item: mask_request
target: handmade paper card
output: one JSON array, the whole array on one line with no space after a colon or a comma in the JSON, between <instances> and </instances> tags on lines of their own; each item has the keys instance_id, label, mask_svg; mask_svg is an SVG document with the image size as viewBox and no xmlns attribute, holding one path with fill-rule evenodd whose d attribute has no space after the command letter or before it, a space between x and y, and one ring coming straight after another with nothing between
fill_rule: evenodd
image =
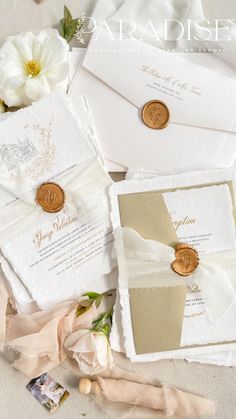
<instances>
[{"instance_id":1,"label":"handmade paper card","mask_svg":"<svg viewBox=\"0 0 236 419\"><path fill-rule=\"evenodd\" d=\"M0 176L1 192L0 225L1 238L0 243L2 252L18 276L31 297L41 309L46 309L59 302L77 297L95 284L98 291L102 292L113 287L114 283L109 276L112 269L110 254L113 239L108 210L107 191L111 181L105 170L96 145L96 139L88 105L84 99L80 97L80 111L78 120L75 119L69 104L65 98L54 94L29 107L17 112L7 119L1 122L1 130L0 151L1 155Z\"/></svg>"},{"instance_id":2,"label":"handmade paper card","mask_svg":"<svg viewBox=\"0 0 236 419\"><path fill-rule=\"evenodd\" d=\"M122 182L111 187L112 216L115 229L115 238L119 268L119 289L122 311L124 340L127 355L133 360L152 360L177 356L182 357L205 350L226 344L232 345L236 338L232 319L236 317L235 249L235 231L232 171L218 170L207 174L200 172L191 174L161 177L150 180ZM177 237L176 243L184 243L184 248L179 249L181 256L173 247L173 237ZM158 233L163 231L166 222L168 240L163 240L163 235ZM168 215L171 221L173 236L169 235L171 230L168 221ZM196 268L191 271L193 260L197 260ZM157 201L161 202L160 195L163 200L158 209ZM178 270L182 265L185 271ZM183 277L189 269L189 275ZM184 295L185 286L187 291Z\"/></svg>"}]
</instances>

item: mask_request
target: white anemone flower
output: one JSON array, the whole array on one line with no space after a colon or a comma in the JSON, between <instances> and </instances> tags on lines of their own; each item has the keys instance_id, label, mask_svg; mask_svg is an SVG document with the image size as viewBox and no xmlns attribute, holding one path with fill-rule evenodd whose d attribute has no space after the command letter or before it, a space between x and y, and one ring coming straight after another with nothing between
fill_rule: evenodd
<instances>
[{"instance_id":1,"label":"white anemone flower","mask_svg":"<svg viewBox=\"0 0 236 419\"><path fill-rule=\"evenodd\" d=\"M0 49L0 96L8 106L26 106L55 90L66 90L68 75L68 56L69 46L65 39L60 36L57 30L50 29L43 31L36 35L31 32L24 33L14 36L8 38Z\"/></svg>"}]
</instances>

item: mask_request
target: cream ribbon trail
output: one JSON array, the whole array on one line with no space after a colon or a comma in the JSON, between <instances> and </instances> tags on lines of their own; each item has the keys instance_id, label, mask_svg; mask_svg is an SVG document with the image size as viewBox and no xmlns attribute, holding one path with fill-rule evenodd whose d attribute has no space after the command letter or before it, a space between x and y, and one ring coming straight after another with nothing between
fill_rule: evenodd
<instances>
[{"instance_id":1,"label":"cream ribbon trail","mask_svg":"<svg viewBox=\"0 0 236 419\"><path fill-rule=\"evenodd\" d=\"M188 285L188 280L194 281L200 288L205 302L205 306L211 321L216 322L220 320L228 310L236 301L236 293L233 284L236 271L236 249L224 252L201 255L200 260L200 264L193 274L188 277L189 279L183 279ZM155 271L156 279L162 279L163 274L168 274L168 278L171 282L171 287L174 284L179 285L179 275L173 272L171 268L171 264L175 259L175 250L171 247L156 241L148 240L143 239L137 232L129 228L123 227L119 227L114 231L115 239L115 245L118 261L123 257L126 261L132 259L141 260L146 266L148 262L158 262L155 266ZM169 281L168 284L163 281L160 286L169 286ZM134 264L131 265L135 269Z\"/></svg>"}]
</instances>

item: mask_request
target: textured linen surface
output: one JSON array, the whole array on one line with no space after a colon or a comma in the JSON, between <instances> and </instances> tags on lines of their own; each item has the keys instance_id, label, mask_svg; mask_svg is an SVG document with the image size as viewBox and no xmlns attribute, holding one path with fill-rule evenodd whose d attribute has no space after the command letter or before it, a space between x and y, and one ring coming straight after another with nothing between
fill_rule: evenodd
<instances>
[{"instance_id":1,"label":"textured linen surface","mask_svg":"<svg viewBox=\"0 0 236 419\"><path fill-rule=\"evenodd\" d=\"M211 419L231 419L235 417L235 395L236 381L234 368L227 368L197 365L190 365L183 361L164 361L146 364L132 364L121 355L115 354L116 362L122 367L152 377L157 377L162 381L166 380L171 384L181 387L200 395L218 400L218 407L217 414ZM0 0L0 43L9 35L32 29L38 30L57 25L62 15L64 0L44 0L42 4L38 5L32 0ZM48 418L48 412L41 407L24 388L28 381L23 375L18 373L7 364L5 360L0 359L1 367L0 383L2 396L1 401L1 418L8 419L16 419L24 417L26 419L41 418ZM72 374L68 365L64 364L52 371L52 376L71 392L71 397L54 416L57 419L73 419L85 414L87 418L106 419L108 416L96 406L95 402L88 397L78 395L77 389L78 379ZM75 16L84 11L89 15L97 2L99 6L96 12L101 18L111 15L122 2L122 0L103 0L99 1L93 0L67 0L66 3ZM236 3L232 0L219 1L204 0L204 8L208 16L222 18L236 18ZM225 67L220 60L216 59L218 69ZM200 53L196 60L201 60Z\"/></svg>"}]
</instances>

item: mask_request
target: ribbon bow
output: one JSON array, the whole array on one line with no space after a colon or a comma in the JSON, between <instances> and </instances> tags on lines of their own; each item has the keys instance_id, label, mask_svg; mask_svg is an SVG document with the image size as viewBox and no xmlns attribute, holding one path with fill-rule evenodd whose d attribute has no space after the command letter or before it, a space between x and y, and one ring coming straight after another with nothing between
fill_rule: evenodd
<instances>
[{"instance_id":1,"label":"ribbon bow","mask_svg":"<svg viewBox=\"0 0 236 419\"><path fill-rule=\"evenodd\" d=\"M236 300L236 295L234 287L232 286L234 278L236 274L236 250L224 251L224 252L201 255L200 263L194 272L189 276L200 288L205 302L205 306L209 316L212 321L216 322L220 320L226 312ZM179 276L173 270L171 266L175 260L175 249L156 241L148 240L143 239L138 233L130 228L123 227L115 229L115 241L116 251L118 259L122 257L126 259L135 259L145 262L158 262L155 266L155 274L157 279L162 277L163 273L168 273L168 277L172 282L176 280L177 286Z\"/></svg>"}]
</instances>

